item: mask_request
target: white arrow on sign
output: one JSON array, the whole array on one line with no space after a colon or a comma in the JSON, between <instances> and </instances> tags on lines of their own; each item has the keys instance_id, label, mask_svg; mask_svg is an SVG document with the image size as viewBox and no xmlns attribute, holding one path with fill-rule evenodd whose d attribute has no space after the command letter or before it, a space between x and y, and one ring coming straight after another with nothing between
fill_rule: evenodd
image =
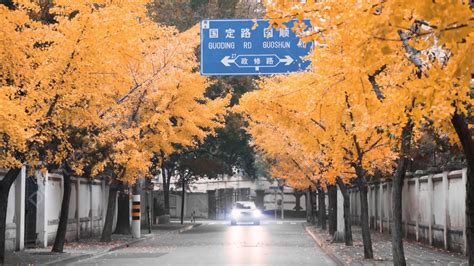
<instances>
[{"instance_id":1,"label":"white arrow on sign","mask_svg":"<svg viewBox=\"0 0 474 266\"><path fill-rule=\"evenodd\" d=\"M229 56L225 56L221 59L221 63L225 66L230 68L231 64L236 64L237 67L255 67L257 72L258 71L260 67L276 67L279 63L283 63L287 66L293 63L295 61L294 60L291 56L287 55L283 58L279 58L278 56L271 54L273 55L238 55L237 57L233 58ZM249 65L243 66L237 63L236 60L241 57L245 57L246 56L258 56L256 57L272 56L276 57L279 60L277 64L269 65Z\"/></svg>"},{"instance_id":2,"label":"white arrow on sign","mask_svg":"<svg viewBox=\"0 0 474 266\"><path fill-rule=\"evenodd\" d=\"M293 61L294 63L294 61L292 57L287 55L284 59L280 59L280 62L285 63L285 65L290 65Z\"/></svg>"},{"instance_id":3,"label":"white arrow on sign","mask_svg":"<svg viewBox=\"0 0 474 266\"><path fill-rule=\"evenodd\" d=\"M235 63L235 59L231 59L230 56L225 56L221 61L221 63L225 65L227 67L229 67L231 63Z\"/></svg>"}]
</instances>

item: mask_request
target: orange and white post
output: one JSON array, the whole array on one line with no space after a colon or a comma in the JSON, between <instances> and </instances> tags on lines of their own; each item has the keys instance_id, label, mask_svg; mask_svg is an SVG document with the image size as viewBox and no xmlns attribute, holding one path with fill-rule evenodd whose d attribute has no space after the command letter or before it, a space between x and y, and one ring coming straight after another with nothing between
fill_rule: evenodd
<instances>
[{"instance_id":1,"label":"orange and white post","mask_svg":"<svg viewBox=\"0 0 474 266\"><path fill-rule=\"evenodd\" d=\"M133 195L132 198L132 237L136 238L140 238L141 226L140 215L141 217L140 200L140 195Z\"/></svg>"}]
</instances>

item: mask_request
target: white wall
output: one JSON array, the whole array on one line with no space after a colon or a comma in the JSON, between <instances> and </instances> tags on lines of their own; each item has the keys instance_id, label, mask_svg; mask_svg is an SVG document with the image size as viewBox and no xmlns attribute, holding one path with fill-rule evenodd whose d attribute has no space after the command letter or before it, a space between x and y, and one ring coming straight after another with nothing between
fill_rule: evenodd
<instances>
[{"instance_id":1,"label":"white wall","mask_svg":"<svg viewBox=\"0 0 474 266\"><path fill-rule=\"evenodd\" d=\"M275 194L273 193L271 194L265 194L264 199L264 204L265 210L275 210L275 208L278 210L282 209L280 205L276 205L275 199ZM284 197L284 202L283 202L285 211L286 210L294 210L296 202L296 198L294 195L290 194L285 194ZM305 211L306 207L305 196L301 196L300 201L300 207L303 208L299 211ZM281 193L277 193L279 194L276 194L276 198L277 200L281 200Z\"/></svg>"},{"instance_id":2,"label":"white wall","mask_svg":"<svg viewBox=\"0 0 474 266\"><path fill-rule=\"evenodd\" d=\"M403 189L402 216L404 225L403 230L407 238L454 251L466 253L465 208L467 168L460 170L410 177L406 178ZM368 194L369 208L369 217L371 227L381 232L390 232L392 219L391 212L392 208L391 191L392 187L390 182L370 185ZM352 188L350 192L352 221L358 225L360 219L360 196L357 188Z\"/></svg>"},{"instance_id":3,"label":"white wall","mask_svg":"<svg viewBox=\"0 0 474 266\"><path fill-rule=\"evenodd\" d=\"M208 218L208 197L207 193L187 193L185 196L185 203L184 207L185 219L191 217L192 212L195 211L196 217L201 218ZM181 213L181 202L182 204L181 194L170 194L170 201L176 201L176 208L170 208L170 217L180 217Z\"/></svg>"},{"instance_id":4,"label":"white wall","mask_svg":"<svg viewBox=\"0 0 474 266\"><path fill-rule=\"evenodd\" d=\"M236 189L241 188L250 188L251 191L258 190L268 190L272 186L278 186L277 181L269 181L263 177L259 177L255 180L246 178L240 174L238 174L231 176L226 175L218 179L212 179L202 178L194 182L189 185L189 192L204 193L208 190L214 190L228 188L232 188ZM180 185L174 186L178 179L177 177L172 177L170 188L172 190L181 190ZM159 180L162 181L161 175Z\"/></svg>"},{"instance_id":5,"label":"white wall","mask_svg":"<svg viewBox=\"0 0 474 266\"><path fill-rule=\"evenodd\" d=\"M187 217L191 217L192 212L195 211L195 213L196 217L205 218L209 217L208 216L208 197L207 193L194 193L190 194L186 194L186 205L185 212Z\"/></svg>"},{"instance_id":6,"label":"white wall","mask_svg":"<svg viewBox=\"0 0 474 266\"><path fill-rule=\"evenodd\" d=\"M270 181L266 178L260 177L254 180L248 179L240 174L236 174L232 176L226 175L218 179L212 179L202 178L190 184L187 192L196 193L205 193L209 190L227 189L231 188L236 189L250 188L251 197L255 197L255 190L264 190L265 192L264 204L266 210L275 210L274 188L278 187L278 183L275 179ZM284 206L286 210L292 210L295 206L295 196L290 194L295 191L289 187L285 187ZM181 189L180 185L176 185L178 178L176 177L172 177L170 188L173 191L180 191ZM301 203L302 211L306 210L306 205L304 201L304 197L302 197L300 203ZM178 216L179 216L180 211L171 209L171 215L174 216L175 210ZM181 201L178 199L177 207L180 210ZM278 191L277 199L281 199L280 189ZM162 181L161 175L159 180Z\"/></svg>"},{"instance_id":7,"label":"white wall","mask_svg":"<svg viewBox=\"0 0 474 266\"><path fill-rule=\"evenodd\" d=\"M83 238L97 236L101 233L103 226L105 211L107 207L108 187L100 180L91 181L90 179L82 178L72 178L71 196L70 200L68 224L66 238L69 241L77 240L77 237ZM51 245L54 241L58 225L63 193L63 178L61 174L57 173L45 173L46 180L37 176L38 182L45 185L46 194L42 194L41 190L38 191L36 204L37 206L36 228L38 235L37 243L43 247L47 238L47 244ZM15 185L13 185L9 195L7 214L6 250L15 250L16 237L17 229L15 224L16 220L15 213ZM41 238L41 230L45 227L46 234L45 238ZM0 180L5 175L5 170L0 169ZM79 182L79 201L77 201L77 185ZM76 212L79 207L79 220ZM46 214L46 219L41 218Z\"/></svg>"}]
</instances>

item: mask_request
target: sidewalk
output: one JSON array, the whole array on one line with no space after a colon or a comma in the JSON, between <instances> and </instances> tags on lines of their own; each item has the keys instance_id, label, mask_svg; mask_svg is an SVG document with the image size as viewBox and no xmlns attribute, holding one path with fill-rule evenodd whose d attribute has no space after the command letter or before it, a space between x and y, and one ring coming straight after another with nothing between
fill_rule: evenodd
<instances>
[{"instance_id":1,"label":"sidewalk","mask_svg":"<svg viewBox=\"0 0 474 266\"><path fill-rule=\"evenodd\" d=\"M116 250L124 248L147 239L151 238L152 234L147 234L148 230L142 230L142 236L138 239L123 235L112 235L112 241L108 243L101 243L98 238L83 239L78 242L74 242L66 243L64 249L64 253L50 253L51 247L46 248L37 248L27 249L23 251L16 252L8 251L6 252L5 265L37 265L60 264L62 265L74 262Z\"/></svg>"},{"instance_id":2,"label":"sidewalk","mask_svg":"<svg viewBox=\"0 0 474 266\"><path fill-rule=\"evenodd\" d=\"M358 226L352 226L353 238L353 246L349 247L342 243L332 243L327 230L323 230L313 225L307 225L306 230L312 237L319 246L341 265L393 265L392 261L391 238L390 234L382 234L371 230L371 234L374 256L374 260L368 260L364 259L363 245L362 243L361 228ZM459 254L427 246L417 242L411 241L404 241L404 249L406 260L408 265L468 265L467 258Z\"/></svg>"},{"instance_id":3,"label":"sidewalk","mask_svg":"<svg viewBox=\"0 0 474 266\"><path fill-rule=\"evenodd\" d=\"M178 222L171 221L170 223L166 224L162 224L154 225L151 227L153 232L153 230L177 231L180 233L191 229L201 225L203 224L198 222L194 223L187 223L181 224Z\"/></svg>"}]
</instances>

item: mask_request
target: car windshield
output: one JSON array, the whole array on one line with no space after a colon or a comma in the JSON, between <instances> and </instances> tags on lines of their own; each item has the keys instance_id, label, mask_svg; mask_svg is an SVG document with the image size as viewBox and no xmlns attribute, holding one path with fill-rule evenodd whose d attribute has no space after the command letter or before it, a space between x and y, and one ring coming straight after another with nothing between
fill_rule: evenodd
<instances>
[{"instance_id":1,"label":"car windshield","mask_svg":"<svg viewBox=\"0 0 474 266\"><path fill-rule=\"evenodd\" d=\"M235 208L238 209L252 209L254 208L254 204L251 202L238 202L235 204Z\"/></svg>"}]
</instances>

